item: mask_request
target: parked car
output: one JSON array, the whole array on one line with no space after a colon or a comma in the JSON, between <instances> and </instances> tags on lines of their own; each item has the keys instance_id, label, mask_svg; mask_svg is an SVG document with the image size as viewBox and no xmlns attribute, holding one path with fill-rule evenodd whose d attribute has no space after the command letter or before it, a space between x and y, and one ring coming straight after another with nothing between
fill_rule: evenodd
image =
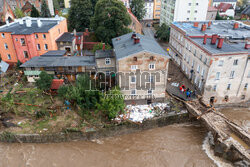
<instances>
[{"instance_id":1,"label":"parked car","mask_svg":"<svg viewBox=\"0 0 250 167\"><path fill-rule=\"evenodd\" d=\"M147 27L151 27L151 24L149 23L148 22Z\"/></svg>"}]
</instances>

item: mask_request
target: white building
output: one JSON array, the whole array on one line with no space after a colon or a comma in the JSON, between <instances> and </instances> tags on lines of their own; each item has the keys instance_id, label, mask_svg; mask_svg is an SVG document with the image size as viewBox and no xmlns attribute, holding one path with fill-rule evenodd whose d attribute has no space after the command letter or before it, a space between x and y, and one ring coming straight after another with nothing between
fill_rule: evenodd
<instances>
[{"instance_id":1,"label":"white building","mask_svg":"<svg viewBox=\"0 0 250 167\"><path fill-rule=\"evenodd\" d=\"M146 14L144 18L142 19L145 20L153 20L154 16L154 0L145 0L145 4Z\"/></svg>"},{"instance_id":2,"label":"white building","mask_svg":"<svg viewBox=\"0 0 250 167\"><path fill-rule=\"evenodd\" d=\"M169 52L174 61L178 64L183 72L200 91L201 91L203 99L207 104L212 103L216 104L239 103L250 102L250 90L248 86L250 82L250 45L249 41L250 37L249 30L250 32L250 26L234 21L210 21L208 22L176 22L171 25L170 42L169 41L170 50Z\"/></svg>"},{"instance_id":3,"label":"white building","mask_svg":"<svg viewBox=\"0 0 250 167\"><path fill-rule=\"evenodd\" d=\"M126 8L130 8L129 1L130 0L121 0Z\"/></svg>"},{"instance_id":4,"label":"white building","mask_svg":"<svg viewBox=\"0 0 250 167\"><path fill-rule=\"evenodd\" d=\"M208 7L208 0L163 0L161 5L161 9L160 24L165 23L169 25L174 21L196 21L194 20L204 21L206 20L206 16Z\"/></svg>"}]
</instances>

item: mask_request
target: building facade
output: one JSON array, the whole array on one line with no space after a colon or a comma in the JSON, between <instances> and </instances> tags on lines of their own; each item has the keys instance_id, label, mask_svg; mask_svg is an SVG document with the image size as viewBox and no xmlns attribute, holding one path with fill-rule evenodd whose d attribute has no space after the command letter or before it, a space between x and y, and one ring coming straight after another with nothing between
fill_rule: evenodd
<instances>
[{"instance_id":1,"label":"building facade","mask_svg":"<svg viewBox=\"0 0 250 167\"><path fill-rule=\"evenodd\" d=\"M0 41L0 53L2 60L8 63L17 63L18 60L23 63L32 58L43 54L50 50L57 50L56 39L62 34L67 31L67 24L66 19L62 17L48 18L37 18L23 17L25 18L18 19L13 22L0 27L1 40Z\"/></svg>"},{"instance_id":2,"label":"building facade","mask_svg":"<svg viewBox=\"0 0 250 167\"><path fill-rule=\"evenodd\" d=\"M208 2L209 1L205 0L205 3L204 0L186 0L185 2L181 0L163 0L161 4L161 9L160 24L166 23L165 24L169 25L174 21L193 21L197 20L201 21L205 21L206 19L207 12L206 12L208 8Z\"/></svg>"},{"instance_id":3,"label":"building facade","mask_svg":"<svg viewBox=\"0 0 250 167\"><path fill-rule=\"evenodd\" d=\"M129 98L137 97L136 99L144 101L144 103L149 101L152 102L159 99L163 100L165 97L165 92L167 80L168 64L170 58L166 52L161 48L157 42L149 38L142 35L133 33L131 33L112 39L112 41L114 48L114 52L116 59L116 74L120 74L117 78L117 84L121 88L121 92ZM130 98L125 100L131 100Z\"/></svg>"},{"instance_id":4,"label":"building facade","mask_svg":"<svg viewBox=\"0 0 250 167\"><path fill-rule=\"evenodd\" d=\"M145 0L145 6L144 4L146 11L146 13L143 19L144 20L153 20L154 16L154 0Z\"/></svg>"},{"instance_id":5,"label":"building facade","mask_svg":"<svg viewBox=\"0 0 250 167\"><path fill-rule=\"evenodd\" d=\"M161 0L154 0L154 15L153 19L158 20L160 19L161 7Z\"/></svg>"},{"instance_id":6,"label":"building facade","mask_svg":"<svg viewBox=\"0 0 250 167\"><path fill-rule=\"evenodd\" d=\"M249 33L250 27L241 23L234 21L210 21L208 22L176 22L171 25L170 42L170 50L169 52L174 61L178 64L182 71L201 92L203 100L208 104L211 103L216 104L235 103L246 102L250 100L250 92L248 85L250 81L249 52L250 47L249 42Z\"/></svg>"},{"instance_id":7,"label":"building facade","mask_svg":"<svg viewBox=\"0 0 250 167\"><path fill-rule=\"evenodd\" d=\"M209 6L218 7L220 4L221 3L231 4L234 10L235 10L237 4L237 0L209 0Z\"/></svg>"},{"instance_id":8,"label":"building facade","mask_svg":"<svg viewBox=\"0 0 250 167\"><path fill-rule=\"evenodd\" d=\"M126 8L130 8L129 0L121 0Z\"/></svg>"}]
</instances>

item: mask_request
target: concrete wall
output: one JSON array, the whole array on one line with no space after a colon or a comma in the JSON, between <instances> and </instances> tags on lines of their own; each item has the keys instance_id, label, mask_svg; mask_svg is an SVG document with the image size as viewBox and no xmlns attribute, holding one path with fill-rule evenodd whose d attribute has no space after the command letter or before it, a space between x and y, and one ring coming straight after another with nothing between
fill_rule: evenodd
<instances>
[{"instance_id":1,"label":"concrete wall","mask_svg":"<svg viewBox=\"0 0 250 167\"><path fill-rule=\"evenodd\" d=\"M186 114L184 114L168 116L157 117L149 120L144 121L142 124L138 124L126 122L122 124L118 125L113 125L109 127L105 127L99 130L91 132L86 132L84 133L80 131L74 132L63 133L47 134L22 134L10 135L10 137L6 137L2 132L0 135L0 141L3 142L13 142L34 143L44 143L59 142L63 142L79 140L91 140L100 138L109 137L128 134L131 133L139 132L140 131L158 127L162 127L168 125L170 125L176 123L180 123L189 122L189 117L187 112Z\"/></svg>"}]
</instances>

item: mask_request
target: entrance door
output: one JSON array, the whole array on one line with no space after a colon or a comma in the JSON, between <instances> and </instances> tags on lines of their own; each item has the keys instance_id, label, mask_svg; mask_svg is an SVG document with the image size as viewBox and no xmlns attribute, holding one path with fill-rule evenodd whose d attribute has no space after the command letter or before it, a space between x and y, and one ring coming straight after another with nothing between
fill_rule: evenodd
<instances>
[{"instance_id":1,"label":"entrance door","mask_svg":"<svg viewBox=\"0 0 250 167\"><path fill-rule=\"evenodd\" d=\"M214 101L215 97L210 97L210 105L213 105L214 103Z\"/></svg>"}]
</instances>

